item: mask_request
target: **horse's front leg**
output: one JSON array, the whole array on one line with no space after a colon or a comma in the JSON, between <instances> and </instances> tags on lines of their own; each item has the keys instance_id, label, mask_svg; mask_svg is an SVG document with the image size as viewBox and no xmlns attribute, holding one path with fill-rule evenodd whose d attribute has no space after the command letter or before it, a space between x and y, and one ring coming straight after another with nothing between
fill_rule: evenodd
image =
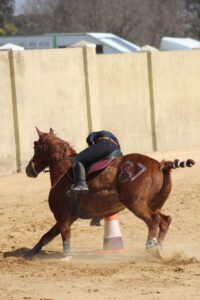
<instances>
[{"instance_id":1,"label":"horse's front leg","mask_svg":"<svg viewBox=\"0 0 200 300\"><path fill-rule=\"evenodd\" d=\"M71 258L71 245L70 241L71 229L71 223L68 219L67 221L64 221L61 226L61 233L63 244L64 258L61 260L70 260Z\"/></svg>"},{"instance_id":2,"label":"horse's front leg","mask_svg":"<svg viewBox=\"0 0 200 300\"><path fill-rule=\"evenodd\" d=\"M60 232L60 229L57 223L48 231L48 232L44 234L37 244L29 251L27 255L28 257L32 257L36 255L42 248L44 246L54 239Z\"/></svg>"}]
</instances>

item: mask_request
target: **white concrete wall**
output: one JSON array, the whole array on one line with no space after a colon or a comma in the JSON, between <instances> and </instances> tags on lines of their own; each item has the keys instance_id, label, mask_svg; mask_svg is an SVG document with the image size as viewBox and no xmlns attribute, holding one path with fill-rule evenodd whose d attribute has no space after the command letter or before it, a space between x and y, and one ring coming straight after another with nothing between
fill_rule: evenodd
<instances>
[{"instance_id":1,"label":"white concrete wall","mask_svg":"<svg viewBox=\"0 0 200 300\"><path fill-rule=\"evenodd\" d=\"M152 152L151 111L150 110L149 85L148 80L148 72L147 53L131 53L129 54L101 55L97 57L98 67L98 79L100 106L100 111L102 128L113 131L119 138L124 153L137 152L147 153Z\"/></svg>"},{"instance_id":2,"label":"white concrete wall","mask_svg":"<svg viewBox=\"0 0 200 300\"><path fill-rule=\"evenodd\" d=\"M87 114L87 108L85 86L85 80L83 54L82 49L56 49L54 50L45 50L23 51L14 53L14 61L18 118L19 136L22 170L33 154L33 141L37 139L35 127L36 126L43 131L49 131L50 126L57 132L59 137L72 143L78 151L85 146L85 138L88 133Z\"/></svg>"}]
</instances>

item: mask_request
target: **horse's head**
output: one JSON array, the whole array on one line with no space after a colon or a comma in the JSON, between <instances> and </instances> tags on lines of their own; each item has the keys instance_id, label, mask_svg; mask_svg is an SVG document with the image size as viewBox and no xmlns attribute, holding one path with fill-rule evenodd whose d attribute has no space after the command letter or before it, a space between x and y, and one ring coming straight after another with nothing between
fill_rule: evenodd
<instances>
[{"instance_id":1,"label":"horse's head","mask_svg":"<svg viewBox=\"0 0 200 300\"><path fill-rule=\"evenodd\" d=\"M36 129L39 137L38 141L34 141L34 154L32 158L28 164L26 168L26 173L28 177L37 177L37 175L47 167L49 163L49 158L47 141L50 136L55 136L53 129L50 129L50 132L48 133L41 132L37 127Z\"/></svg>"},{"instance_id":2,"label":"horse's head","mask_svg":"<svg viewBox=\"0 0 200 300\"><path fill-rule=\"evenodd\" d=\"M57 174L62 171L66 169L69 164L71 164L72 159L76 154L75 150L69 145L69 143L62 140L55 135L53 129L50 129L49 133L45 133L36 128L40 140L34 142L34 154L32 158L26 168L26 172L27 176L36 178L35 177L48 166L50 167L50 171L52 166L57 169Z\"/></svg>"}]
</instances>

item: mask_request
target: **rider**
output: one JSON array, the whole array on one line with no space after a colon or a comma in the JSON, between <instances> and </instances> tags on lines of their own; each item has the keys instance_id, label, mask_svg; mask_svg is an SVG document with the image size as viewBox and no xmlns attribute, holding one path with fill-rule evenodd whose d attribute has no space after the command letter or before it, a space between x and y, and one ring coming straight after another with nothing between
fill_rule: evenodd
<instances>
[{"instance_id":1,"label":"rider","mask_svg":"<svg viewBox=\"0 0 200 300\"><path fill-rule=\"evenodd\" d=\"M113 133L107 131L101 130L103 131L92 132L89 134L86 140L89 146L74 157L72 166L74 175L74 181L75 183L71 186L71 190L78 193L82 191L86 192L89 190L87 185L86 180L85 168L89 167L93 163L101 159L110 154L117 149L120 150L120 146L118 140Z\"/></svg>"}]
</instances>

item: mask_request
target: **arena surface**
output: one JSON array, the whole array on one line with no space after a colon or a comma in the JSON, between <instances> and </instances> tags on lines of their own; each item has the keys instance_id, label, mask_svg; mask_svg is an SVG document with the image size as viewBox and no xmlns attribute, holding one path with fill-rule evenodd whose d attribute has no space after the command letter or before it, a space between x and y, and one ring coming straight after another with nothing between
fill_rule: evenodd
<instances>
[{"instance_id":1,"label":"arena surface","mask_svg":"<svg viewBox=\"0 0 200 300\"><path fill-rule=\"evenodd\" d=\"M63 300L67 299L74 300L96 300L100 299L107 300L135 299L140 300L178 300L182 299L193 300L200 300L200 147L196 147L161 153L150 155L159 160L164 158L172 160L176 158L182 159L193 158L197 164L192 168L172 170L173 189L162 211L172 216L172 223L164 244L163 259L157 259L145 253L144 249L147 233L146 225L127 210L120 213L119 218L123 241L128 251L116 255L110 254L100 254L95 251L103 248L103 227L89 227L89 220L79 220L72 226L72 245L73 257L71 261L67 262L62 261L62 244L60 236L43 249L33 260L24 259L24 255L54 223L54 218L49 209L47 199L50 186L49 174L40 174L37 179L27 178L24 173L0 177L0 218L1 222L0 231L0 300Z\"/></svg>"}]
</instances>

